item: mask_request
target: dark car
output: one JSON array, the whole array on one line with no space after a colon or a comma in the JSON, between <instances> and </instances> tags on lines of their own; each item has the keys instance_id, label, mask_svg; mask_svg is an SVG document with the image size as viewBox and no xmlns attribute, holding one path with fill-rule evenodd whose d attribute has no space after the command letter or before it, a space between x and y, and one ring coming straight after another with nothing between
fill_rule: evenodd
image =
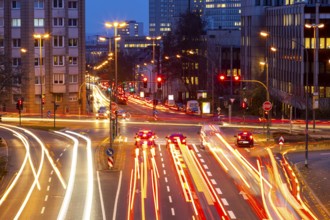
<instances>
[{"instance_id":1,"label":"dark car","mask_svg":"<svg viewBox=\"0 0 330 220\"><path fill-rule=\"evenodd\" d=\"M110 113L108 109L107 111L107 108L103 106L101 107L100 107L95 116L97 120L98 119L108 119L109 117L109 113Z\"/></svg>"},{"instance_id":2,"label":"dark car","mask_svg":"<svg viewBox=\"0 0 330 220\"><path fill-rule=\"evenodd\" d=\"M186 144L186 136L185 136L181 133L174 133L168 136L166 136L166 146L170 146L168 145L173 144L178 147L180 143L181 144L187 145Z\"/></svg>"},{"instance_id":3,"label":"dark car","mask_svg":"<svg viewBox=\"0 0 330 220\"><path fill-rule=\"evenodd\" d=\"M135 138L135 146L138 147L142 147L143 145L148 146L155 147L156 145L155 140L156 136L155 133L150 130L140 130L136 133Z\"/></svg>"},{"instance_id":4,"label":"dark car","mask_svg":"<svg viewBox=\"0 0 330 220\"><path fill-rule=\"evenodd\" d=\"M237 139L237 146L240 147L245 146L249 147L253 147L254 145L254 141L252 133L248 131L244 131L239 133L238 133L236 137Z\"/></svg>"}]
</instances>

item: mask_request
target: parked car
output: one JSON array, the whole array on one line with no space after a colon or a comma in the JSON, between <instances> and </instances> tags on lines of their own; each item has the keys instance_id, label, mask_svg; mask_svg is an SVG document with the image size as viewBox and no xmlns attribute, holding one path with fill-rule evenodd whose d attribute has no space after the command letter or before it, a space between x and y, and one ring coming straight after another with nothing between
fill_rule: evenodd
<instances>
[{"instance_id":1,"label":"parked car","mask_svg":"<svg viewBox=\"0 0 330 220\"><path fill-rule=\"evenodd\" d=\"M248 131L242 131L244 132L239 132L236 136L237 140L236 142L238 147L244 147L242 146L253 147L254 145L254 141L252 133Z\"/></svg>"}]
</instances>

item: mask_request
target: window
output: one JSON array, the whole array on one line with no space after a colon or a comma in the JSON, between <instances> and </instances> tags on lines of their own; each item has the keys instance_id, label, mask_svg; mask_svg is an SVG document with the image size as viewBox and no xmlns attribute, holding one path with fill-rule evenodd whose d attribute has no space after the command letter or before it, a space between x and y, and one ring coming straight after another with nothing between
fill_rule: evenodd
<instances>
[{"instance_id":1,"label":"window","mask_svg":"<svg viewBox=\"0 0 330 220\"><path fill-rule=\"evenodd\" d=\"M20 5L20 1L17 1L13 0L12 3L12 9L20 9L21 8Z\"/></svg>"},{"instance_id":2,"label":"window","mask_svg":"<svg viewBox=\"0 0 330 220\"><path fill-rule=\"evenodd\" d=\"M42 18L35 18L34 21L34 27L44 27L44 19Z\"/></svg>"},{"instance_id":3,"label":"window","mask_svg":"<svg viewBox=\"0 0 330 220\"><path fill-rule=\"evenodd\" d=\"M53 25L54 27L58 26L63 27L64 25L64 18L58 17L57 18L53 18Z\"/></svg>"},{"instance_id":4,"label":"window","mask_svg":"<svg viewBox=\"0 0 330 220\"><path fill-rule=\"evenodd\" d=\"M68 26L71 27L76 27L78 24L78 20L76 19L69 19L68 22Z\"/></svg>"},{"instance_id":5,"label":"window","mask_svg":"<svg viewBox=\"0 0 330 220\"><path fill-rule=\"evenodd\" d=\"M53 65L56 66L63 66L64 64L64 56L54 56L53 59Z\"/></svg>"},{"instance_id":6,"label":"window","mask_svg":"<svg viewBox=\"0 0 330 220\"><path fill-rule=\"evenodd\" d=\"M0 48L4 48L4 40L3 36L0 36Z\"/></svg>"},{"instance_id":7,"label":"window","mask_svg":"<svg viewBox=\"0 0 330 220\"><path fill-rule=\"evenodd\" d=\"M17 48L21 47L21 39L14 39L12 40L13 44L13 48Z\"/></svg>"},{"instance_id":8,"label":"window","mask_svg":"<svg viewBox=\"0 0 330 220\"><path fill-rule=\"evenodd\" d=\"M78 83L78 75L76 74L74 75L69 75L69 83L74 84L74 83Z\"/></svg>"},{"instance_id":9,"label":"window","mask_svg":"<svg viewBox=\"0 0 330 220\"><path fill-rule=\"evenodd\" d=\"M37 9L43 9L44 7L44 0L34 0L34 8Z\"/></svg>"},{"instance_id":10,"label":"window","mask_svg":"<svg viewBox=\"0 0 330 220\"><path fill-rule=\"evenodd\" d=\"M34 63L35 66L40 66L40 64L43 65L43 63L44 59L42 58L40 63L40 57L33 59L35 60Z\"/></svg>"},{"instance_id":11,"label":"window","mask_svg":"<svg viewBox=\"0 0 330 220\"><path fill-rule=\"evenodd\" d=\"M68 46L71 47L77 47L78 45L78 39L76 38L73 38L69 39L69 41Z\"/></svg>"},{"instance_id":12,"label":"window","mask_svg":"<svg viewBox=\"0 0 330 220\"><path fill-rule=\"evenodd\" d=\"M64 36L53 36L53 46L56 47L64 47Z\"/></svg>"},{"instance_id":13,"label":"window","mask_svg":"<svg viewBox=\"0 0 330 220\"><path fill-rule=\"evenodd\" d=\"M64 4L63 5L63 0L53 0L53 8L63 8Z\"/></svg>"},{"instance_id":14,"label":"window","mask_svg":"<svg viewBox=\"0 0 330 220\"><path fill-rule=\"evenodd\" d=\"M39 47L40 40L38 39L34 39L34 47ZM41 39L41 47L44 47L44 43L45 39Z\"/></svg>"},{"instance_id":15,"label":"window","mask_svg":"<svg viewBox=\"0 0 330 220\"><path fill-rule=\"evenodd\" d=\"M71 9L77 9L78 8L78 4L77 1L69 1L68 4L68 8Z\"/></svg>"},{"instance_id":16,"label":"window","mask_svg":"<svg viewBox=\"0 0 330 220\"><path fill-rule=\"evenodd\" d=\"M59 74L54 73L53 83L56 84L64 84L64 74L58 73Z\"/></svg>"},{"instance_id":17,"label":"window","mask_svg":"<svg viewBox=\"0 0 330 220\"><path fill-rule=\"evenodd\" d=\"M12 27L20 27L21 25L21 19L15 18L13 19L12 20Z\"/></svg>"},{"instance_id":18,"label":"window","mask_svg":"<svg viewBox=\"0 0 330 220\"><path fill-rule=\"evenodd\" d=\"M4 8L4 0L0 0L0 8Z\"/></svg>"},{"instance_id":19,"label":"window","mask_svg":"<svg viewBox=\"0 0 330 220\"><path fill-rule=\"evenodd\" d=\"M12 61L12 66L16 67L20 65L21 65L21 59L19 58L13 58Z\"/></svg>"},{"instance_id":20,"label":"window","mask_svg":"<svg viewBox=\"0 0 330 220\"><path fill-rule=\"evenodd\" d=\"M2 17L0 17L0 27L4 27L4 18Z\"/></svg>"},{"instance_id":21,"label":"window","mask_svg":"<svg viewBox=\"0 0 330 220\"><path fill-rule=\"evenodd\" d=\"M77 65L78 63L78 57L69 57L69 65Z\"/></svg>"}]
</instances>

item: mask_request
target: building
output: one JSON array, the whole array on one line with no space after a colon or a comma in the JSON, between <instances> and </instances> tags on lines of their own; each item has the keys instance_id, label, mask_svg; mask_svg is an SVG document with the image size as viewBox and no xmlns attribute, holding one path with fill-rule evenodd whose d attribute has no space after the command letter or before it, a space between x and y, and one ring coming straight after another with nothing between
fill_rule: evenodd
<instances>
[{"instance_id":1,"label":"building","mask_svg":"<svg viewBox=\"0 0 330 220\"><path fill-rule=\"evenodd\" d=\"M130 37L138 36L142 36L144 35L143 24L142 22L130 21L126 21L126 24L128 24L124 27L119 27L118 30L118 35L121 36L132 36Z\"/></svg>"},{"instance_id":2,"label":"building","mask_svg":"<svg viewBox=\"0 0 330 220\"><path fill-rule=\"evenodd\" d=\"M227 1L219 0L216 0L212 1L206 1L205 3L205 7L203 11L203 16L207 22L207 30L223 29L227 30L229 29L233 30L238 29L240 29L241 23L241 0Z\"/></svg>"},{"instance_id":3,"label":"building","mask_svg":"<svg viewBox=\"0 0 330 220\"><path fill-rule=\"evenodd\" d=\"M330 23L330 9L328 1L324 1L320 4L299 2L282 2L242 1L242 24L241 47L241 64L242 74L245 79L256 79L268 84L268 88L274 105L273 112L281 113L282 117L288 117L291 110L294 117L303 117L305 114L306 106L310 109L318 107L316 111L320 115L328 110L330 106L330 84L329 77L330 37L329 31ZM324 24L324 28L317 28L307 29L304 24L320 24ZM268 34L268 38L262 38L260 34L261 30ZM263 69L259 63L261 61L266 61L266 65ZM277 48L275 53L270 50L270 47Z\"/></svg>"},{"instance_id":4,"label":"building","mask_svg":"<svg viewBox=\"0 0 330 220\"><path fill-rule=\"evenodd\" d=\"M6 57L12 60L13 67L20 66L21 72L21 80L16 82L16 88L7 88L6 95L1 97L1 102L6 105L6 111L14 111L16 103L18 99L24 99L24 113L41 115L43 117L48 110L54 111L54 101L58 106L57 113L77 114L85 112L86 106L84 97L86 92L84 84L85 80L85 0L54 0L46 1L42 0L36 1L8 1L0 0L0 43L0 53Z\"/></svg>"}]
</instances>

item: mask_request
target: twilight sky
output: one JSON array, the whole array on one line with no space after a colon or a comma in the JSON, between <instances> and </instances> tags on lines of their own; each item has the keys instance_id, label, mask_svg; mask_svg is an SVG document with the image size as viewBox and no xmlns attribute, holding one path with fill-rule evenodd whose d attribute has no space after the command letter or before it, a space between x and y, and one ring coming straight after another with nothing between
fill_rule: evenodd
<instances>
[{"instance_id":1,"label":"twilight sky","mask_svg":"<svg viewBox=\"0 0 330 220\"><path fill-rule=\"evenodd\" d=\"M144 28L144 32L147 36L148 24L148 17L149 19L148 10L148 0L86 0L86 34L89 35L98 34L102 34L106 33L111 30L104 28L104 23L108 21L110 22L115 21L135 20L138 22L143 22Z\"/></svg>"}]
</instances>

